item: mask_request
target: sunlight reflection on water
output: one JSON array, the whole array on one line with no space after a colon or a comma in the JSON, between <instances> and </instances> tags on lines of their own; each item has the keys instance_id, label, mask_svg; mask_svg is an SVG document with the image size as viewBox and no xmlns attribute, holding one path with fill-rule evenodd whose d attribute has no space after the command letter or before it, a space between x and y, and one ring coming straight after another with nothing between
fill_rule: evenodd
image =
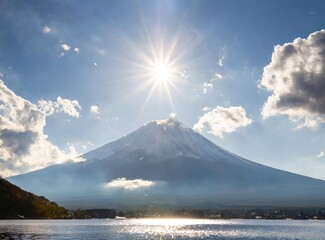
<instances>
[{"instance_id":1,"label":"sunlight reflection on water","mask_svg":"<svg viewBox=\"0 0 325 240\"><path fill-rule=\"evenodd\" d=\"M120 235L137 236L141 237L144 239L316 239L323 239L322 237L325 232L325 226L322 222L312 221L289 221L239 220L212 220L190 219L140 219L136 220L129 220L128 224L121 223L122 227L119 231Z\"/></svg>"},{"instance_id":2,"label":"sunlight reflection on water","mask_svg":"<svg viewBox=\"0 0 325 240\"><path fill-rule=\"evenodd\" d=\"M187 238L195 238L204 239L208 237L213 235L214 230L207 226L214 224L220 225L229 224L234 224L228 221L219 220L217 221L213 220L191 219L140 219L138 220L130 220L129 224L120 229L120 234L130 234L134 236L141 236L145 238L148 236L152 237L155 239L172 239L176 238L178 239L186 237Z\"/></svg>"},{"instance_id":3,"label":"sunlight reflection on water","mask_svg":"<svg viewBox=\"0 0 325 240\"><path fill-rule=\"evenodd\" d=\"M299 240L320 240L324 239L325 233L325 222L321 221L299 221L277 220L212 220L190 219L136 219L126 220L95 219L91 220L4 220L0 221L0 239L103 239L238 239L242 240L246 239L255 240L259 239L264 240L276 239Z\"/></svg>"}]
</instances>

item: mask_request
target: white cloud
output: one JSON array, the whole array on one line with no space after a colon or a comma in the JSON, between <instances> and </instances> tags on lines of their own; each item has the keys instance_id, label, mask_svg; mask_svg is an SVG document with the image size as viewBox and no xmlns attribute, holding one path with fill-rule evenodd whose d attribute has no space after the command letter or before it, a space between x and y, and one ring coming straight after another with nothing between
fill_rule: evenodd
<instances>
[{"instance_id":1,"label":"white cloud","mask_svg":"<svg viewBox=\"0 0 325 240\"><path fill-rule=\"evenodd\" d=\"M307 39L297 38L293 42L275 46L271 61L268 65L264 67L263 76L258 86L265 88L272 93L264 105L262 111L263 118L279 115L284 115L288 117L290 121L294 122L298 128L315 128L320 124L325 122L324 113L325 115L325 31L321 30L310 34Z\"/></svg>"},{"instance_id":2,"label":"white cloud","mask_svg":"<svg viewBox=\"0 0 325 240\"><path fill-rule=\"evenodd\" d=\"M52 30L49 26L44 26L42 30L43 33L46 34L50 33Z\"/></svg>"},{"instance_id":3,"label":"white cloud","mask_svg":"<svg viewBox=\"0 0 325 240\"><path fill-rule=\"evenodd\" d=\"M122 188L128 190L134 190L139 188L143 188L150 187L156 184L154 183L156 182L140 179L129 180L125 178L118 178L109 182L104 186L107 188Z\"/></svg>"},{"instance_id":4,"label":"white cloud","mask_svg":"<svg viewBox=\"0 0 325 240\"><path fill-rule=\"evenodd\" d=\"M86 142L79 141L75 141L77 142L68 142L66 143L67 149L69 153L70 158L75 159L73 158L77 158L81 161L87 160L82 157L82 154L88 151L94 147L95 146L92 142L88 141Z\"/></svg>"},{"instance_id":5,"label":"white cloud","mask_svg":"<svg viewBox=\"0 0 325 240\"><path fill-rule=\"evenodd\" d=\"M100 110L99 112L99 107L95 105L91 105L93 106L90 106L90 108L89 112L93 115L97 117L99 120Z\"/></svg>"},{"instance_id":6,"label":"white cloud","mask_svg":"<svg viewBox=\"0 0 325 240\"><path fill-rule=\"evenodd\" d=\"M212 83L204 82L203 85L203 94L206 94L208 90L209 89L213 89L213 84Z\"/></svg>"},{"instance_id":7,"label":"white cloud","mask_svg":"<svg viewBox=\"0 0 325 240\"><path fill-rule=\"evenodd\" d=\"M172 112L169 114L170 118L175 119L176 118L176 114L173 112Z\"/></svg>"},{"instance_id":8,"label":"white cloud","mask_svg":"<svg viewBox=\"0 0 325 240\"><path fill-rule=\"evenodd\" d=\"M82 153L84 153L90 148L94 147L94 144L90 142L89 141L84 143L85 142L78 141L76 142L69 142L65 145L67 145L68 155L67 153L69 159L78 159L78 161L85 161L86 159L82 157Z\"/></svg>"},{"instance_id":9,"label":"white cloud","mask_svg":"<svg viewBox=\"0 0 325 240\"><path fill-rule=\"evenodd\" d=\"M67 44L61 44L62 49L65 51L69 51L71 48L72 47Z\"/></svg>"},{"instance_id":10,"label":"white cloud","mask_svg":"<svg viewBox=\"0 0 325 240\"><path fill-rule=\"evenodd\" d=\"M209 111L211 109L208 107L204 107L202 110L205 112Z\"/></svg>"},{"instance_id":11,"label":"white cloud","mask_svg":"<svg viewBox=\"0 0 325 240\"><path fill-rule=\"evenodd\" d=\"M321 158L325 156L325 152L321 151L317 156L319 158Z\"/></svg>"},{"instance_id":12,"label":"white cloud","mask_svg":"<svg viewBox=\"0 0 325 240\"><path fill-rule=\"evenodd\" d=\"M225 56L221 56L223 57L218 60L218 64L221 68L222 67L224 66L224 62Z\"/></svg>"},{"instance_id":13,"label":"white cloud","mask_svg":"<svg viewBox=\"0 0 325 240\"><path fill-rule=\"evenodd\" d=\"M37 169L56 163L62 163L68 160L73 160L78 161L78 159L69 159L71 156L69 151L63 151L49 141L47 135L44 134L44 128L46 124L46 114L35 105L19 96L18 96L5 85L3 81L0 80L0 174L4 177Z\"/></svg>"},{"instance_id":14,"label":"white cloud","mask_svg":"<svg viewBox=\"0 0 325 240\"><path fill-rule=\"evenodd\" d=\"M223 75L217 72L216 72L213 77L212 80L219 80L223 78Z\"/></svg>"},{"instance_id":15,"label":"white cloud","mask_svg":"<svg viewBox=\"0 0 325 240\"><path fill-rule=\"evenodd\" d=\"M88 149L87 148L87 146L79 142L69 143L68 141L67 145L68 151L66 153L66 158L69 159L73 159L79 162L87 160L81 157L81 153L78 150L78 148L82 148L82 150Z\"/></svg>"},{"instance_id":16,"label":"white cloud","mask_svg":"<svg viewBox=\"0 0 325 240\"><path fill-rule=\"evenodd\" d=\"M81 106L79 104L77 100L62 99L59 95L56 100L57 101L43 100L39 100L38 102L38 106L39 110L45 114L47 116L54 115L52 114L60 112L70 115L68 116L79 118L80 116L79 110L81 110Z\"/></svg>"},{"instance_id":17,"label":"white cloud","mask_svg":"<svg viewBox=\"0 0 325 240\"><path fill-rule=\"evenodd\" d=\"M224 133L228 133L236 131L239 128L247 126L252 124L252 120L246 116L246 112L243 108L239 106L226 108L219 106L208 112L201 116L199 120L193 127L193 129L201 133L203 129L208 129L208 133L210 133L214 135L222 138Z\"/></svg>"},{"instance_id":18,"label":"white cloud","mask_svg":"<svg viewBox=\"0 0 325 240\"><path fill-rule=\"evenodd\" d=\"M90 113L98 115L99 113L100 115L99 108L99 107L95 105L91 105L93 106L90 106Z\"/></svg>"},{"instance_id":19,"label":"white cloud","mask_svg":"<svg viewBox=\"0 0 325 240\"><path fill-rule=\"evenodd\" d=\"M74 52L77 52L75 53L80 54L80 49L78 48L74 48Z\"/></svg>"},{"instance_id":20,"label":"white cloud","mask_svg":"<svg viewBox=\"0 0 325 240\"><path fill-rule=\"evenodd\" d=\"M178 72L179 77L187 81L189 77L189 73L187 71L183 70L183 71Z\"/></svg>"},{"instance_id":21,"label":"white cloud","mask_svg":"<svg viewBox=\"0 0 325 240\"><path fill-rule=\"evenodd\" d=\"M96 68L98 65L95 61L93 64Z\"/></svg>"},{"instance_id":22,"label":"white cloud","mask_svg":"<svg viewBox=\"0 0 325 240\"><path fill-rule=\"evenodd\" d=\"M115 123L119 121L120 118L118 116L107 118L102 117L104 118L102 118L100 110L98 106L96 105L91 105L89 109L89 113L96 118L96 119L101 120L108 122L115 122Z\"/></svg>"}]
</instances>

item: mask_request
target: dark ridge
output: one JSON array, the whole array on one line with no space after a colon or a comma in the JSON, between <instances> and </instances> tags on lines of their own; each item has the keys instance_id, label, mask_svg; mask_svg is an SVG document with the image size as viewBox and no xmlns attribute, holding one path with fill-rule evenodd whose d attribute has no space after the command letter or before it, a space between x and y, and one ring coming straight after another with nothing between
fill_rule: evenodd
<instances>
[{"instance_id":1,"label":"dark ridge","mask_svg":"<svg viewBox=\"0 0 325 240\"><path fill-rule=\"evenodd\" d=\"M64 218L67 214L67 210L64 208L59 206L54 202L49 201L49 200L42 196L38 196L31 193L25 191L13 184L2 178L0 178L0 219L15 219L19 218L38 219L49 219Z\"/></svg>"}]
</instances>

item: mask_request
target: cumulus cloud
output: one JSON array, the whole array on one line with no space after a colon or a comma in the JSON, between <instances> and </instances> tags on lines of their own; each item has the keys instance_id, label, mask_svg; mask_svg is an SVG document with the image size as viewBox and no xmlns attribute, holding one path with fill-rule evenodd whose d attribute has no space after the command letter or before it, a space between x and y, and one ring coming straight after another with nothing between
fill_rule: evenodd
<instances>
[{"instance_id":1,"label":"cumulus cloud","mask_svg":"<svg viewBox=\"0 0 325 240\"><path fill-rule=\"evenodd\" d=\"M69 51L71 48L72 47L67 44L61 44L62 49L65 51Z\"/></svg>"},{"instance_id":2,"label":"cumulus cloud","mask_svg":"<svg viewBox=\"0 0 325 240\"><path fill-rule=\"evenodd\" d=\"M52 30L49 26L45 26L42 28L42 32L45 34L47 34L51 32Z\"/></svg>"},{"instance_id":3,"label":"cumulus cloud","mask_svg":"<svg viewBox=\"0 0 325 240\"><path fill-rule=\"evenodd\" d=\"M46 114L38 108L38 106L17 95L6 86L2 80L0 80L0 174L4 177L37 169L56 163L62 163L68 160L71 156L68 151L66 152L61 150L49 141L43 131L46 124Z\"/></svg>"},{"instance_id":4,"label":"cumulus cloud","mask_svg":"<svg viewBox=\"0 0 325 240\"><path fill-rule=\"evenodd\" d=\"M176 118L176 114L173 112L172 111L169 115L170 118L175 119Z\"/></svg>"},{"instance_id":5,"label":"cumulus cloud","mask_svg":"<svg viewBox=\"0 0 325 240\"><path fill-rule=\"evenodd\" d=\"M30 144L36 143L35 142L37 138L37 133L33 131L29 130L22 131L16 130L6 129L2 129L0 132L0 137L2 145L2 147L9 151L7 152L9 153L14 152L19 155L24 155L28 153L29 151Z\"/></svg>"},{"instance_id":6,"label":"cumulus cloud","mask_svg":"<svg viewBox=\"0 0 325 240\"><path fill-rule=\"evenodd\" d=\"M203 94L206 94L208 90L209 89L213 89L213 84L212 83L204 82L203 85Z\"/></svg>"},{"instance_id":7,"label":"cumulus cloud","mask_svg":"<svg viewBox=\"0 0 325 240\"><path fill-rule=\"evenodd\" d=\"M266 118L277 115L282 115L286 116L300 128L304 127L311 128L315 128L320 124L325 122L324 116L325 112L325 30L321 30L310 34L307 39L297 38L293 42L275 46L271 61L268 65L264 67L263 74L259 86L265 88L273 94L267 100L263 107L262 112L263 117Z\"/></svg>"},{"instance_id":8,"label":"cumulus cloud","mask_svg":"<svg viewBox=\"0 0 325 240\"><path fill-rule=\"evenodd\" d=\"M58 96L56 100L57 101L43 100L39 100L38 102L38 106L39 110L45 114L47 116L54 115L52 114L60 112L70 115L68 116L79 118L80 114L81 106L80 106L78 101L74 100L64 99L59 96Z\"/></svg>"},{"instance_id":9,"label":"cumulus cloud","mask_svg":"<svg viewBox=\"0 0 325 240\"><path fill-rule=\"evenodd\" d=\"M201 116L199 120L193 127L194 130L201 132L205 129L207 129L209 133L222 138L224 133L228 133L236 131L239 128L247 126L252 124L252 120L246 116L246 111L242 107L238 106L234 106L227 108L222 107L218 105L217 107L208 112Z\"/></svg>"},{"instance_id":10,"label":"cumulus cloud","mask_svg":"<svg viewBox=\"0 0 325 240\"><path fill-rule=\"evenodd\" d=\"M109 182L104 186L107 188L122 188L128 190L134 190L140 188L144 188L149 187L155 185L155 182L146 180L140 179L129 180L125 178L118 178Z\"/></svg>"}]
</instances>

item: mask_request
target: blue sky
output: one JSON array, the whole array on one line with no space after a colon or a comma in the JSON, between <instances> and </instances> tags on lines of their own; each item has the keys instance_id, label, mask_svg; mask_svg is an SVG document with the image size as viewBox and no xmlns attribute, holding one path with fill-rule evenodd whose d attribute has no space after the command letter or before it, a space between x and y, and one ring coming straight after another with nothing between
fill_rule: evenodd
<instances>
[{"instance_id":1,"label":"blue sky","mask_svg":"<svg viewBox=\"0 0 325 240\"><path fill-rule=\"evenodd\" d=\"M2 124L0 138L3 144L0 150L0 169L3 175L12 175L56 163L64 162L65 157L83 153L123 136L151 120L167 118L174 112L178 120L195 129L217 144L237 154L259 163L309 176L325 179L325 145L324 116L322 99L325 94L312 89L305 93L294 76L290 81L298 84L288 85L281 78L287 70L303 56L320 58L317 63L321 68L324 63L321 52L304 52L307 46L317 50L323 47L307 37L311 34L321 38L325 20L325 5L323 1L228 1L122 1L0 1L0 78L3 82L0 102L3 106L0 110ZM160 62L155 61L155 54L166 62L169 80L160 82L155 71ZM296 58L286 55L283 46L289 42L300 51ZM262 113L268 97L274 95L279 101L275 104L268 103L269 108ZM293 71L285 74L293 76L311 71L305 68L299 72L292 67ZM282 69L276 64L283 58L287 60L288 67ZM275 57L271 60L275 45L282 46ZM322 89L325 78L320 78L315 89ZM269 78L276 74L279 85L274 85ZM5 88L12 90L10 97L6 97ZM44 149L43 155L36 155L37 149ZM24 135L31 144L21 143ZM299 103L285 100L299 98ZM304 92L305 101L301 100L300 92ZM24 103L24 107L17 109L18 103ZM294 40L299 38L306 39L301 43ZM30 119L39 119L30 125ZM25 115L27 120L16 119ZM30 109L34 109L35 114L31 116ZM45 151L46 146L52 150Z\"/></svg>"}]
</instances>

